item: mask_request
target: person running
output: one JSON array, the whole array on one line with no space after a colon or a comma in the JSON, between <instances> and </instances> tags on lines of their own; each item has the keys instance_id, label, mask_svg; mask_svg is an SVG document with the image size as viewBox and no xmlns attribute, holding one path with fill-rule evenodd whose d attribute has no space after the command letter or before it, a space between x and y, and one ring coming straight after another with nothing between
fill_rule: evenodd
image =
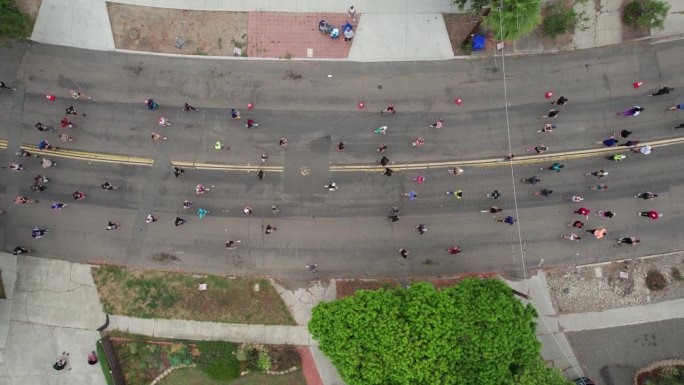
<instances>
[{"instance_id":1,"label":"person running","mask_svg":"<svg viewBox=\"0 0 684 385\"><path fill-rule=\"evenodd\" d=\"M652 210L648 211L643 211L638 214L643 217L647 217L653 220L656 220L662 217L664 215L655 210Z\"/></svg>"},{"instance_id":2,"label":"person running","mask_svg":"<svg viewBox=\"0 0 684 385\"><path fill-rule=\"evenodd\" d=\"M583 207L582 207L577 210L571 212L585 217L586 221L587 220L589 219L589 215L591 212L591 210Z\"/></svg>"},{"instance_id":3,"label":"person running","mask_svg":"<svg viewBox=\"0 0 684 385\"><path fill-rule=\"evenodd\" d=\"M464 170L463 169L458 167L453 167L455 168L449 168L447 171L451 174L455 175L459 175L463 174Z\"/></svg>"},{"instance_id":4,"label":"person running","mask_svg":"<svg viewBox=\"0 0 684 385\"><path fill-rule=\"evenodd\" d=\"M378 146L378 147L376 151L380 153L382 153L389 147L385 146L387 145L381 144L379 145Z\"/></svg>"},{"instance_id":5,"label":"person running","mask_svg":"<svg viewBox=\"0 0 684 385\"><path fill-rule=\"evenodd\" d=\"M184 104L183 111L189 112L190 111L197 111L197 109L188 103L186 101Z\"/></svg>"},{"instance_id":6,"label":"person running","mask_svg":"<svg viewBox=\"0 0 684 385\"><path fill-rule=\"evenodd\" d=\"M542 129L537 131L537 132L542 133L551 133L556 129L556 125L548 123L546 123Z\"/></svg>"},{"instance_id":7,"label":"person running","mask_svg":"<svg viewBox=\"0 0 684 385\"><path fill-rule=\"evenodd\" d=\"M7 90L16 91L16 88L8 86L4 83L5 82L0 81L0 90Z\"/></svg>"},{"instance_id":8,"label":"person running","mask_svg":"<svg viewBox=\"0 0 684 385\"><path fill-rule=\"evenodd\" d=\"M109 220L106 229L107 230L116 230L120 228L120 226L118 223L110 221Z\"/></svg>"},{"instance_id":9,"label":"person running","mask_svg":"<svg viewBox=\"0 0 684 385\"><path fill-rule=\"evenodd\" d=\"M41 167L44 168L49 168L57 164L51 160L47 158L43 158L41 161Z\"/></svg>"},{"instance_id":10,"label":"person running","mask_svg":"<svg viewBox=\"0 0 684 385\"><path fill-rule=\"evenodd\" d=\"M401 247L398 251L402 258L406 259L410 253L410 251L406 249L402 248Z\"/></svg>"},{"instance_id":11,"label":"person running","mask_svg":"<svg viewBox=\"0 0 684 385\"><path fill-rule=\"evenodd\" d=\"M446 194L447 195L451 195L455 197L459 200L463 198L463 194L462 190L458 189L460 190L451 191L447 191Z\"/></svg>"},{"instance_id":12,"label":"person running","mask_svg":"<svg viewBox=\"0 0 684 385\"><path fill-rule=\"evenodd\" d=\"M538 177L534 176L526 178L525 178L521 180L523 183L533 185L541 181L540 180Z\"/></svg>"},{"instance_id":13,"label":"person running","mask_svg":"<svg viewBox=\"0 0 684 385\"><path fill-rule=\"evenodd\" d=\"M631 147L631 150L635 152L641 151L636 147L641 143L639 140L630 140L626 142L621 146L627 147Z\"/></svg>"},{"instance_id":14,"label":"person running","mask_svg":"<svg viewBox=\"0 0 684 385\"><path fill-rule=\"evenodd\" d=\"M56 202L51 204L51 208L54 210L60 210L68 205L65 203L60 202Z\"/></svg>"},{"instance_id":15,"label":"person running","mask_svg":"<svg viewBox=\"0 0 684 385\"><path fill-rule=\"evenodd\" d=\"M546 146L542 144L537 146L531 147L526 149L527 152L535 151L537 154L541 154L547 151L548 151L548 147L546 147Z\"/></svg>"},{"instance_id":16,"label":"person running","mask_svg":"<svg viewBox=\"0 0 684 385\"><path fill-rule=\"evenodd\" d=\"M258 127L258 123L257 123L252 119L248 119L245 126L248 128Z\"/></svg>"},{"instance_id":17,"label":"person running","mask_svg":"<svg viewBox=\"0 0 684 385\"><path fill-rule=\"evenodd\" d=\"M608 172L603 170L604 169L600 169L600 170L592 172L585 174L587 176L592 176L596 177L600 179L608 175L609 174Z\"/></svg>"},{"instance_id":18,"label":"person running","mask_svg":"<svg viewBox=\"0 0 684 385\"><path fill-rule=\"evenodd\" d=\"M60 121L60 124L61 128L73 128L73 123L69 121L70 120L66 117Z\"/></svg>"},{"instance_id":19,"label":"person running","mask_svg":"<svg viewBox=\"0 0 684 385\"><path fill-rule=\"evenodd\" d=\"M681 124L674 126L673 125L673 129L675 129L684 128L684 123L681 123Z\"/></svg>"},{"instance_id":20,"label":"person running","mask_svg":"<svg viewBox=\"0 0 684 385\"><path fill-rule=\"evenodd\" d=\"M35 184L30 187L30 189L31 191L36 192L41 192L46 190L47 188L46 186L38 184Z\"/></svg>"},{"instance_id":21,"label":"person running","mask_svg":"<svg viewBox=\"0 0 684 385\"><path fill-rule=\"evenodd\" d=\"M575 233L572 233L568 235L561 235L561 238L573 241L581 241L581 237L579 236Z\"/></svg>"},{"instance_id":22,"label":"person running","mask_svg":"<svg viewBox=\"0 0 684 385\"><path fill-rule=\"evenodd\" d=\"M531 192L531 195L549 197L553 192L553 190L545 188L539 191L535 191Z\"/></svg>"},{"instance_id":23,"label":"person running","mask_svg":"<svg viewBox=\"0 0 684 385\"><path fill-rule=\"evenodd\" d=\"M153 215L151 214L148 214L147 218L146 216L146 223L149 224L157 221L157 218Z\"/></svg>"},{"instance_id":24,"label":"person running","mask_svg":"<svg viewBox=\"0 0 684 385\"><path fill-rule=\"evenodd\" d=\"M237 244L241 243L241 240L229 240L225 242L225 247L229 249L237 249Z\"/></svg>"},{"instance_id":25,"label":"person running","mask_svg":"<svg viewBox=\"0 0 684 385\"><path fill-rule=\"evenodd\" d=\"M423 235L427 230L427 226L424 224L419 224L415 229L414 227L414 231L418 231L420 235Z\"/></svg>"},{"instance_id":26,"label":"person running","mask_svg":"<svg viewBox=\"0 0 684 385\"><path fill-rule=\"evenodd\" d=\"M540 170L547 170L554 171L558 173L559 173L564 166L563 164L556 162L550 166L545 168L541 168Z\"/></svg>"},{"instance_id":27,"label":"person running","mask_svg":"<svg viewBox=\"0 0 684 385\"><path fill-rule=\"evenodd\" d=\"M185 171L185 170L175 166L174 165L173 170L174 176L177 178L182 175Z\"/></svg>"},{"instance_id":28,"label":"person running","mask_svg":"<svg viewBox=\"0 0 684 385\"><path fill-rule=\"evenodd\" d=\"M263 180L264 176L265 176L265 172L261 169L257 172L257 178L258 176L259 180Z\"/></svg>"},{"instance_id":29,"label":"person running","mask_svg":"<svg viewBox=\"0 0 684 385\"><path fill-rule=\"evenodd\" d=\"M262 153L260 157L262 163L266 163L267 162L269 157L268 156L267 154L263 153Z\"/></svg>"},{"instance_id":30,"label":"person running","mask_svg":"<svg viewBox=\"0 0 684 385\"><path fill-rule=\"evenodd\" d=\"M381 114L386 112L388 113L392 113L392 114L396 113L395 107L391 105L390 104L387 108L381 111Z\"/></svg>"},{"instance_id":31,"label":"person running","mask_svg":"<svg viewBox=\"0 0 684 385\"><path fill-rule=\"evenodd\" d=\"M77 112L75 108L71 105L65 109L65 113L68 115L77 115Z\"/></svg>"},{"instance_id":32,"label":"person running","mask_svg":"<svg viewBox=\"0 0 684 385\"><path fill-rule=\"evenodd\" d=\"M614 137L610 137L610 138L600 141L595 142L595 144L602 144L606 147L613 147L617 145L618 145L618 142Z\"/></svg>"},{"instance_id":33,"label":"person running","mask_svg":"<svg viewBox=\"0 0 684 385\"><path fill-rule=\"evenodd\" d=\"M491 206L489 210L481 210L482 213L487 213L496 214L504 210L496 206Z\"/></svg>"},{"instance_id":34,"label":"person running","mask_svg":"<svg viewBox=\"0 0 684 385\"><path fill-rule=\"evenodd\" d=\"M345 147L344 142L339 142L336 148L337 153L338 152L340 152L344 151Z\"/></svg>"},{"instance_id":35,"label":"person running","mask_svg":"<svg viewBox=\"0 0 684 385\"><path fill-rule=\"evenodd\" d=\"M607 211L599 211L593 215L607 218L613 218L616 214L613 212L609 210L605 210Z\"/></svg>"},{"instance_id":36,"label":"person running","mask_svg":"<svg viewBox=\"0 0 684 385\"><path fill-rule=\"evenodd\" d=\"M412 143L413 147L421 147L424 143L424 138L420 137L417 137Z\"/></svg>"},{"instance_id":37,"label":"person running","mask_svg":"<svg viewBox=\"0 0 684 385\"><path fill-rule=\"evenodd\" d=\"M669 110L675 110L679 109L680 110L684 110L684 103L679 103L681 104L676 104L666 109Z\"/></svg>"},{"instance_id":38,"label":"person running","mask_svg":"<svg viewBox=\"0 0 684 385\"><path fill-rule=\"evenodd\" d=\"M608 186L604 184L597 184L588 187L588 190L595 191L602 191L608 189Z\"/></svg>"},{"instance_id":39,"label":"person running","mask_svg":"<svg viewBox=\"0 0 684 385\"><path fill-rule=\"evenodd\" d=\"M460 247L455 245L446 250L450 253L448 254L452 255L459 254L461 251Z\"/></svg>"},{"instance_id":40,"label":"person running","mask_svg":"<svg viewBox=\"0 0 684 385\"><path fill-rule=\"evenodd\" d=\"M618 238L617 241L618 245L623 244L631 245L635 246L636 244L640 243L640 240L632 236L628 237L626 237Z\"/></svg>"},{"instance_id":41,"label":"person running","mask_svg":"<svg viewBox=\"0 0 684 385\"><path fill-rule=\"evenodd\" d=\"M327 185L324 185L324 187L328 189L330 191L336 191L338 187L335 182L333 182Z\"/></svg>"},{"instance_id":42,"label":"person running","mask_svg":"<svg viewBox=\"0 0 684 385\"><path fill-rule=\"evenodd\" d=\"M86 194L77 190L72 195L73 199L76 200L82 200L86 198Z\"/></svg>"},{"instance_id":43,"label":"person running","mask_svg":"<svg viewBox=\"0 0 684 385\"><path fill-rule=\"evenodd\" d=\"M584 223L581 221L577 220L571 223L568 223L568 226L579 229L581 229L584 227Z\"/></svg>"},{"instance_id":44,"label":"person running","mask_svg":"<svg viewBox=\"0 0 684 385\"><path fill-rule=\"evenodd\" d=\"M197 213L199 218L202 219L207 216L210 212L210 211L203 208L198 208L198 212Z\"/></svg>"},{"instance_id":45,"label":"person running","mask_svg":"<svg viewBox=\"0 0 684 385\"><path fill-rule=\"evenodd\" d=\"M58 136L58 139L64 142L70 142L74 140L74 138L66 134L62 133L61 132Z\"/></svg>"},{"instance_id":46,"label":"person running","mask_svg":"<svg viewBox=\"0 0 684 385\"><path fill-rule=\"evenodd\" d=\"M644 193L639 193L634 197L639 198L646 200L654 199L654 198L658 197L658 194L650 192L642 192Z\"/></svg>"},{"instance_id":47,"label":"person running","mask_svg":"<svg viewBox=\"0 0 684 385\"><path fill-rule=\"evenodd\" d=\"M185 201L184 199L183 205L183 209L188 209L192 207L192 203L191 201L186 199Z\"/></svg>"},{"instance_id":48,"label":"person running","mask_svg":"<svg viewBox=\"0 0 684 385\"><path fill-rule=\"evenodd\" d=\"M145 99L144 101L146 105L148 110L153 111L151 110L156 110L158 109L158 105L156 101L150 98L149 99Z\"/></svg>"},{"instance_id":49,"label":"person running","mask_svg":"<svg viewBox=\"0 0 684 385\"><path fill-rule=\"evenodd\" d=\"M287 147L287 139L285 138L281 138L279 142L279 146L283 148Z\"/></svg>"},{"instance_id":50,"label":"person running","mask_svg":"<svg viewBox=\"0 0 684 385\"><path fill-rule=\"evenodd\" d=\"M495 200L499 198L501 194L500 193L498 190L495 190L490 193L487 194L487 197L490 198L495 199Z\"/></svg>"},{"instance_id":51,"label":"person running","mask_svg":"<svg viewBox=\"0 0 684 385\"><path fill-rule=\"evenodd\" d=\"M222 150L223 149L230 149L230 147L226 146L225 146L220 142L222 141L217 140L214 145L214 149L218 151Z\"/></svg>"},{"instance_id":52,"label":"person running","mask_svg":"<svg viewBox=\"0 0 684 385\"><path fill-rule=\"evenodd\" d=\"M170 126L171 124L169 120L165 117L161 116L159 117L158 118L158 125L162 126L163 127Z\"/></svg>"},{"instance_id":53,"label":"person running","mask_svg":"<svg viewBox=\"0 0 684 385\"><path fill-rule=\"evenodd\" d=\"M36 124L36 128L39 129L37 130L42 132L51 131L55 129L53 128L40 122L39 122L37 123Z\"/></svg>"},{"instance_id":54,"label":"person running","mask_svg":"<svg viewBox=\"0 0 684 385\"><path fill-rule=\"evenodd\" d=\"M42 184L49 182L49 180L48 178L43 176L40 174L36 175L34 178L35 183Z\"/></svg>"},{"instance_id":55,"label":"person running","mask_svg":"<svg viewBox=\"0 0 684 385\"><path fill-rule=\"evenodd\" d=\"M186 223L186 220L182 219L184 218L176 217L174 223L175 226L177 227Z\"/></svg>"},{"instance_id":56,"label":"person running","mask_svg":"<svg viewBox=\"0 0 684 385\"><path fill-rule=\"evenodd\" d=\"M156 142L156 141L163 140L167 140L167 137L164 137L160 134L156 132L152 132L151 135L151 139Z\"/></svg>"},{"instance_id":57,"label":"person running","mask_svg":"<svg viewBox=\"0 0 684 385\"><path fill-rule=\"evenodd\" d=\"M555 109L550 109L546 115L542 115L538 116L539 119L548 118L555 118L559 115L560 111Z\"/></svg>"},{"instance_id":58,"label":"person running","mask_svg":"<svg viewBox=\"0 0 684 385\"><path fill-rule=\"evenodd\" d=\"M32 251L21 246L16 246L13 250L12 254L16 256L17 255L30 253L28 252Z\"/></svg>"},{"instance_id":59,"label":"person running","mask_svg":"<svg viewBox=\"0 0 684 385\"><path fill-rule=\"evenodd\" d=\"M265 234L271 234L272 232L277 230L277 228L268 224L267 224L265 228Z\"/></svg>"},{"instance_id":60,"label":"person running","mask_svg":"<svg viewBox=\"0 0 684 385\"><path fill-rule=\"evenodd\" d=\"M19 151L15 153L18 157L40 157L37 155L35 155L29 152L24 149L20 149Z\"/></svg>"},{"instance_id":61,"label":"person running","mask_svg":"<svg viewBox=\"0 0 684 385\"><path fill-rule=\"evenodd\" d=\"M247 206L243 209L243 215L245 216L249 216L252 212L253 211L251 207Z\"/></svg>"},{"instance_id":62,"label":"person running","mask_svg":"<svg viewBox=\"0 0 684 385\"><path fill-rule=\"evenodd\" d=\"M445 121L441 118L439 119L429 126L429 127L434 128L440 129L444 127Z\"/></svg>"},{"instance_id":63,"label":"person running","mask_svg":"<svg viewBox=\"0 0 684 385\"><path fill-rule=\"evenodd\" d=\"M421 184L426 181L426 178L423 176L418 176L413 178L412 177L412 181L416 182L420 184Z\"/></svg>"},{"instance_id":64,"label":"person running","mask_svg":"<svg viewBox=\"0 0 684 385\"><path fill-rule=\"evenodd\" d=\"M241 119L240 112L238 110L233 108L232 110L231 108L231 115L232 119Z\"/></svg>"},{"instance_id":65,"label":"person running","mask_svg":"<svg viewBox=\"0 0 684 385\"><path fill-rule=\"evenodd\" d=\"M613 161L615 162L619 162L625 159L626 157L626 155L618 154L613 154L615 155L608 156L608 159Z\"/></svg>"},{"instance_id":66,"label":"person running","mask_svg":"<svg viewBox=\"0 0 684 385\"><path fill-rule=\"evenodd\" d=\"M210 191L202 184L197 184L195 188L195 191L197 195L203 194L207 191Z\"/></svg>"},{"instance_id":67,"label":"person running","mask_svg":"<svg viewBox=\"0 0 684 385\"><path fill-rule=\"evenodd\" d=\"M385 156L383 156L380 160L379 162L383 167L390 163L390 159Z\"/></svg>"},{"instance_id":68,"label":"person running","mask_svg":"<svg viewBox=\"0 0 684 385\"><path fill-rule=\"evenodd\" d=\"M52 150L53 148L51 144L47 141L45 140L41 140L38 144L38 146L37 146L39 150Z\"/></svg>"},{"instance_id":69,"label":"person running","mask_svg":"<svg viewBox=\"0 0 684 385\"><path fill-rule=\"evenodd\" d=\"M657 96L666 95L675 89L666 86L661 88L657 91L653 93L647 94L647 96Z\"/></svg>"},{"instance_id":70,"label":"person running","mask_svg":"<svg viewBox=\"0 0 684 385\"><path fill-rule=\"evenodd\" d=\"M312 273L317 273L317 270L318 264L314 263L315 264L311 264L304 266Z\"/></svg>"},{"instance_id":71,"label":"person running","mask_svg":"<svg viewBox=\"0 0 684 385\"><path fill-rule=\"evenodd\" d=\"M381 126L373 130L373 133L378 134L386 134L388 127L389 126Z\"/></svg>"},{"instance_id":72,"label":"person running","mask_svg":"<svg viewBox=\"0 0 684 385\"><path fill-rule=\"evenodd\" d=\"M510 225L514 225L517 221L514 217L510 216L507 216L503 219L496 219L498 223L499 222L506 223Z\"/></svg>"},{"instance_id":73,"label":"person running","mask_svg":"<svg viewBox=\"0 0 684 385\"><path fill-rule=\"evenodd\" d=\"M390 169L392 168L386 167L385 168L385 172L384 170L383 174L389 177L393 175L394 170Z\"/></svg>"},{"instance_id":74,"label":"person running","mask_svg":"<svg viewBox=\"0 0 684 385\"><path fill-rule=\"evenodd\" d=\"M617 113L617 115L628 116L637 116L646 109L639 106L635 106L631 108L622 112Z\"/></svg>"},{"instance_id":75,"label":"person running","mask_svg":"<svg viewBox=\"0 0 684 385\"><path fill-rule=\"evenodd\" d=\"M551 102L552 105L556 105L560 106L564 105L570 100L563 96L562 96L555 101Z\"/></svg>"},{"instance_id":76,"label":"person running","mask_svg":"<svg viewBox=\"0 0 684 385\"><path fill-rule=\"evenodd\" d=\"M604 228L596 228L598 229L587 230L585 231L594 235L596 239L601 239L607 234L607 230Z\"/></svg>"},{"instance_id":77,"label":"person running","mask_svg":"<svg viewBox=\"0 0 684 385\"><path fill-rule=\"evenodd\" d=\"M613 136L613 137L617 137L625 139L629 137L629 136L634 132L624 129L619 132L614 133Z\"/></svg>"}]
</instances>

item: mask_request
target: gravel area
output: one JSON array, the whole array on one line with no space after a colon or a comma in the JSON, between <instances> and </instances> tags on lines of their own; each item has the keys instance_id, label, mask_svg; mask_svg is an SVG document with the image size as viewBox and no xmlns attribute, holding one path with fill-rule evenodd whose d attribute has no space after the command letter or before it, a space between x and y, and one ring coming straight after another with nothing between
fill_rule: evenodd
<instances>
[{"instance_id":1,"label":"gravel area","mask_svg":"<svg viewBox=\"0 0 684 385\"><path fill-rule=\"evenodd\" d=\"M570 313L600 311L608 309L626 307L682 298L684 297L684 278L674 278L673 269L678 269L684 276L684 251L661 256L642 259L636 259L595 266L551 269L546 271L546 277L554 307L560 313ZM648 272L656 269L664 276L667 282L666 287L662 290L651 290L647 288L645 279Z\"/></svg>"}]
</instances>

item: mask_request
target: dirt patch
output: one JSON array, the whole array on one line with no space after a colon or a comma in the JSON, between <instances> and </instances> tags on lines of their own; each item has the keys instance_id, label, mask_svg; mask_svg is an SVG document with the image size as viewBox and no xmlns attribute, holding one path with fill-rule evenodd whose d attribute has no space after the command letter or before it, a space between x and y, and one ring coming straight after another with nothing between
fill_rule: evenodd
<instances>
[{"instance_id":1,"label":"dirt patch","mask_svg":"<svg viewBox=\"0 0 684 385\"><path fill-rule=\"evenodd\" d=\"M21 11L30 17L34 22L37 18L41 4L42 4L42 0L15 0L15 2L20 11Z\"/></svg>"},{"instance_id":2,"label":"dirt patch","mask_svg":"<svg viewBox=\"0 0 684 385\"><path fill-rule=\"evenodd\" d=\"M244 56L247 42L248 12L196 11L138 6L107 2L107 6L115 44L116 48L139 51L193 55L232 56L235 47L241 48ZM188 39L181 49L176 48L177 36Z\"/></svg>"},{"instance_id":3,"label":"dirt patch","mask_svg":"<svg viewBox=\"0 0 684 385\"><path fill-rule=\"evenodd\" d=\"M105 313L144 318L160 318L235 323L279 325L295 325L294 321L282 300L268 280L252 277L229 277L194 275L168 272L126 269L114 267L102 267L91 270ZM198 286L202 283L206 283L206 290L200 291ZM258 291L254 290L258 284Z\"/></svg>"},{"instance_id":4,"label":"dirt patch","mask_svg":"<svg viewBox=\"0 0 684 385\"><path fill-rule=\"evenodd\" d=\"M447 31L454 55L461 55L469 53L461 50L461 46L471 33L476 26L480 19L480 16L476 14L464 13L444 13L443 16Z\"/></svg>"},{"instance_id":5,"label":"dirt patch","mask_svg":"<svg viewBox=\"0 0 684 385\"><path fill-rule=\"evenodd\" d=\"M622 40L627 41L649 36L650 36L650 28L641 28L630 25L628 25L623 22L622 25ZM622 3L620 16L621 22L623 16L622 12L625 8L626 4L630 3L633 0L622 0Z\"/></svg>"},{"instance_id":6,"label":"dirt patch","mask_svg":"<svg viewBox=\"0 0 684 385\"><path fill-rule=\"evenodd\" d=\"M414 282L429 282L439 289L454 286L466 278L476 278L481 279L494 278L499 275L495 273L486 274L468 273L451 277L412 277L403 282L396 279L390 279L390 278L374 280L361 280L357 279L347 280L336 280L336 298L339 299L352 295L359 290L375 290L383 288L390 289Z\"/></svg>"},{"instance_id":7,"label":"dirt patch","mask_svg":"<svg viewBox=\"0 0 684 385\"><path fill-rule=\"evenodd\" d=\"M647 259L638 259L589 267L571 267L546 270L546 277L554 307L560 313L594 312L609 309L627 307L652 303L675 299L684 298L684 263L684 253L676 253L670 255ZM657 270L667 278L667 287L663 290L650 290L646 285L646 275L653 270ZM597 278L597 271L601 275Z\"/></svg>"}]
</instances>

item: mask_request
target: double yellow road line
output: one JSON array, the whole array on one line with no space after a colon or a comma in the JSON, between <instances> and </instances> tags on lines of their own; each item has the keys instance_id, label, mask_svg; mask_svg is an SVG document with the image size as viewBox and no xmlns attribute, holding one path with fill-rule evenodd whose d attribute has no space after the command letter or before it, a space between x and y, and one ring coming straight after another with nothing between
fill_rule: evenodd
<instances>
[{"instance_id":1,"label":"double yellow road line","mask_svg":"<svg viewBox=\"0 0 684 385\"><path fill-rule=\"evenodd\" d=\"M454 167L491 167L515 164L529 164L600 156L631 151L626 147L615 147L611 148L598 148L537 155L518 156L512 161L505 161L500 158L480 159L474 160L392 164L391 168L396 171L432 169ZM106 163L145 166L150 166L154 165L154 159L148 158L73 150L59 148L52 150L40 150L34 145L22 145L21 148L27 151L45 156ZM194 162L176 161L171 160L171 164L176 167L219 171L257 172L261 170L268 172L283 172L283 166L273 165L259 165L221 164ZM330 172L382 172L385 168L375 164L359 164L357 165L330 165ZM640 146L648 145L654 148L684 144L684 137L679 137L640 143ZM8 142L0 139L0 150L8 149Z\"/></svg>"}]
</instances>

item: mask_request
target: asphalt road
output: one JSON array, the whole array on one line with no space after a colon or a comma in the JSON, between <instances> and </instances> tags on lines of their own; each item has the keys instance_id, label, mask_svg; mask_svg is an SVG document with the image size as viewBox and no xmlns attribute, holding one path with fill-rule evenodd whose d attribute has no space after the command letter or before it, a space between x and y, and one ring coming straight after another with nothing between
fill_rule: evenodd
<instances>
[{"instance_id":1,"label":"asphalt road","mask_svg":"<svg viewBox=\"0 0 684 385\"><path fill-rule=\"evenodd\" d=\"M644 141L684 136L671 126L684 122L683 114L664 109L684 99L680 90L684 41L657 45L635 44L552 55L506 58L509 120L506 124L502 58L416 63L324 63L221 61L96 52L39 45L1 50L0 77L20 90L0 93L0 138L8 141L2 165L18 159L13 154L23 144L37 144L42 138L66 149L148 158L151 167L58 158L56 167L43 170L36 159L20 159L30 170L17 173L1 170L0 206L8 211L0 220L0 240L8 251L18 244L35 249L39 255L78 261L101 261L206 272L304 277L306 263L318 263L321 276L446 275L459 272L496 270L522 276L521 246L525 250L525 266L596 262L681 249L684 194L680 145L656 148L651 155L631 154L619 164L599 156L562 160L566 166L560 174L539 170L550 163L469 167L461 177L448 174L446 167L396 172L390 178L378 172L341 172L330 169L342 165L375 165L380 156L375 150L380 142L389 146L386 155L396 164L501 158L511 150L518 155L527 154L525 148L544 143L552 153L600 147L594 143L624 128L635 133L629 138ZM585 206L595 211L608 209L617 212L615 219L591 218L586 227L606 226L608 239L585 239L576 243L559 239L576 216L569 211L579 207L563 200L563 195L585 195ZM535 118L552 107L542 96L547 89L571 99L554 122L559 126L554 134L537 133L545 120ZM66 107L73 104L79 112L69 132L75 142L59 143L55 133L41 133L33 127L39 121L57 127ZM231 165L224 170L188 170L177 179L170 170L173 161ZM519 219L520 228L496 222L491 215L479 212L494 204ZM252 172L229 170L244 165L258 167L261 153L270 155L266 164L283 170L267 172L262 181ZM585 190L599 181L583 174L601 168L609 171L607 192ZM639 236L643 244L631 249L612 247L615 236ZM51 179L44 193L29 192L33 177L40 172ZM647 109L637 118L618 117L616 113L637 104ZM10 201L19 193L42 201L37 205L15 206ZM644 95L664 84L676 88L672 94L651 99ZM401 207L401 221L392 225L384 216L389 206ZM51 235L33 241L29 230L35 225L52 229ZM637 216L638 211L654 209L666 214L657 222ZM640 190L660 193L656 200L644 201L633 198ZM147 112L142 100L152 97L160 103L159 111ZM543 180L534 189L518 181L534 174ZM67 90L77 88L93 99L71 100ZM541 187L555 190L549 199L529 194ZM76 189L88 193L88 199L74 203L70 194ZM229 107L241 108L243 121L230 120ZM427 127L440 116L447 124L441 131ZM227 250L223 244L228 239L243 241L236 250ZM122 189L104 192L98 186L107 180ZM162 114L173 123L163 130L155 122ZM48 205L57 200L70 205L57 213ZM170 139L153 143L150 132L159 131ZM465 252L451 257L445 249L458 244ZM108 219L121 223L121 230L105 231ZM399 111L389 116L378 112L390 103ZM196 196L193 187L201 182L211 190ZM457 189L465 191L462 201L444 194ZM203 221L195 213L198 206L212 211ZM254 118L260 126L250 130L244 127L246 118ZM419 199L409 202L401 193L416 190ZM418 136L425 138L425 146L415 149L410 144ZM386 136L371 133L379 125L389 125ZM231 150L213 151L216 139L229 146ZM184 113L180 107L187 101L200 110ZM341 187L333 193L322 187L333 180ZM189 221L177 229L172 223L177 215ZM269 223L279 229L268 236L261 228ZM495 189L503 194L494 202L485 195ZM404 261L396 249L409 248L412 254ZM412 230L420 223L428 224L424 236ZM152 212L160 221L147 225L144 218ZM184 198L195 202L192 210L182 209ZM635 79L648 84L637 91L631 87ZM340 140L347 144L344 153L333 150ZM277 146L281 136L289 140L286 150ZM53 91L58 99L50 103L43 95ZM420 174L428 179L420 185L411 180ZM241 214L245 205L254 208L250 217ZM364 111L356 108L359 101L367 103ZM454 98L463 98L464 104L456 107ZM250 112L244 107L251 102L257 107ZM514 213L514 195L520 212Z\"/></svg>"},{"instance_id":2,"label":"asphalt road","mask_svg":"<svg viewBox=\"0 0 684 385\"><path fill-rule=\"evenodd\" d=\"M681 334L676 332L684 326L684 319L675 319L665 321L614 328L602 329L573 333L565 333L587 376L593 379L598 385L619 385L632 383L633 377L638 370L654 362L663 360L680 358L683 352Z\"/></svg>"}]
</instances>

